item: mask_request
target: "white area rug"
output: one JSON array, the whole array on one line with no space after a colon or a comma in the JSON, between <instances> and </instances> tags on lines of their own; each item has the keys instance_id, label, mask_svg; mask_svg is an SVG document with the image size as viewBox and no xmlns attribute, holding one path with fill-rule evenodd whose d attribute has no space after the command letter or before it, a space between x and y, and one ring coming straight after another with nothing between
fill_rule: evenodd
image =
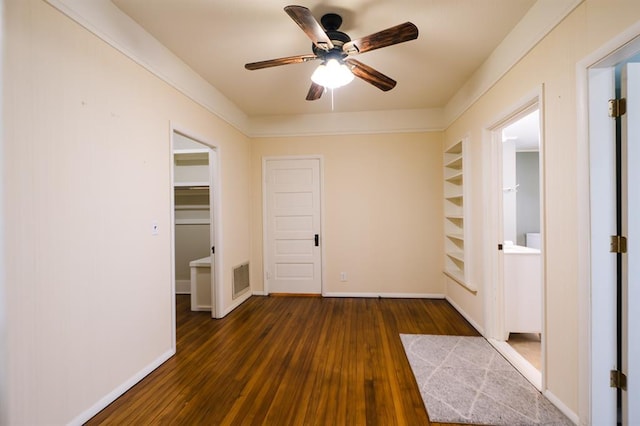
<instances>
[{"instance_id":1,"label":"white area rug","mask_svg":"<svg viewBox=\"0 0 640 426\"><path fill-rule=\"evenodd\" d=\"M401 337L407 356L420 389L430 420L434 422L479 424L488 425L571 425L573 424L510 364L482 337L445 336L427 335L402 335Z\"/></svg>"}]
</instances>

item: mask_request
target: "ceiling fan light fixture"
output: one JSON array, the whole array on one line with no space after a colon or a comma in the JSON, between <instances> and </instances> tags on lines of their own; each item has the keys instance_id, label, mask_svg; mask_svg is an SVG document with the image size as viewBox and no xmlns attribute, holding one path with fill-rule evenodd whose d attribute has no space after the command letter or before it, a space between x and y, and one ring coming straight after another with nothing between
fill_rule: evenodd
<instances>
[{"instance_id":1,"label":"ceiling fan light fixture","mask_svg":"<svg viewBox=\"0 0 640 426\"><path fill-rule=\"evenodd\" d=\"M349 84L355 77L347 65L333 58L331 58L324 63L318 66L318 67L311 76L311 80L315 83L329 89L334 89Z\"/></svg>"}]
</instances>

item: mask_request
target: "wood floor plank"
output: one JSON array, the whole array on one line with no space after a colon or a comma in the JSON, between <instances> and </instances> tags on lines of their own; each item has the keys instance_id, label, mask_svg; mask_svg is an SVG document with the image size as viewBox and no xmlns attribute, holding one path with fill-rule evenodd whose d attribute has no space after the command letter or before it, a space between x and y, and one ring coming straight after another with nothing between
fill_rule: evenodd
<instances>
[{"instance_id":1,"label":"wood floor plank","mask_svg":"<svg viewBox=\"0 0 640 426\"><path fill-rule=\"evenodd\" d=\"M234 425L238 424L309 425L345 424L354 425L429 425L429 420L399 337L400 334L432 334L479 335L445 300L266 297L252 297L224 319L212 320L208 312L190 312L188 294L176 297L177 354L90 420L88 425L155 424Z\"/></svg>"}]
</instances>

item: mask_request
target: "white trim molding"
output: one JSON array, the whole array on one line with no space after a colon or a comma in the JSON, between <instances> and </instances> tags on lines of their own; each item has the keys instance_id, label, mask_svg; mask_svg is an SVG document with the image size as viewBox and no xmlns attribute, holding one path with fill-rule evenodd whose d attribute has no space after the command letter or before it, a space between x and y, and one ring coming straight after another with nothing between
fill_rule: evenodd
<instances>
[{"instance_id":1,"label":"white trim molding","mask_svg":"<svg viewBox=\"0 0 640 426\"><path fill-rule=\"evenodd\" d=\"M538 370L531 364L507 342L488 338L487 341L511 364L539 391L542 391L542 379L541 372Z\"/></svg>"},{"instance_id":2,"label":"white trim molding","mask_svg":"<svg viewBox=\"0 0 640 426\"><path fill-rule=\"evenodd\" d=\"M327 292L323 293L323 297L348 298L394 298L417 299L445 299L445 294L434 294L412 293L375 293L343 292Z\"/></svg>"},{"instance_id":3,"label":"white trim molding","mask_svg":"<svg viewBox=\"0 0 640 426\"><path fill-rule=\"evenodd\" d=\"M581 425L593 424L604 413L595 388L592 371L595 367L592 350L602 344L604 329L594 322L594 310L601 300L592 296L591 223L590 144L589 99L589 69L599 67L611 67L638 53L640 49L640 22L636 22L576 63L577 159L577 197L579 214L577 218L578 230L578 280L580 284L578 306L579 320L578 351L585 356L579 358L578 373L579 377L578 396L578 411Z\"/></svg>"},{"instance_id":4,"label":"white trim molding","mask_svg":"<svg viewBox=\"0 0 640 426\"><path fill-rule=\"evenodd\" d=\"M579 419L578 415L567 406L556 396L550 390L544 390L543 395L571 421L575 424L579 424Z\"/></svg>"},{"instance_id":5,"label":"white trim molding","mask_svg":"<svg viewBox=\"0 0 640 426\"><path fill-rule=\"evenodd\" d=\"M89 31L191 99L239 130L248 128L247 115L215 88L121 10L110 0L45 0L50 4Z\"/></svg>"},{"instance_id":6,"label":"white trim molding","mask_svg":"<svg viewBox=\"0 0 640 426\"><path fill-rule=\"evenodd\" d=\"M471 77L448 102L444 108L444 118L447 128L489 90L514 66L584 0L538 0L521 20Z\"/></svg>"},{"instance_id":7,"label":"white trim molding","mask_svg":"<svg viewBox=\"0 0 640 426\"><path fill-rule=\"evenodd\" d=\"M459 306L449 295L445 296L445 300L451 304L457 312L461 314L465 319L468 322L474 327L479 334L486 338L483 327L479 324Z\"/></svg>"},{"instance_id":8,"label":"white trim molding","mask_svg":"<svg viewBox=\"0 0 640 426\"><path fill-rule=\"evenodd\" d=\"M169 359L176 353L175 348L172 348L143 368L126 381L114 389L98 401L92 406L80 414L69 423L69 425L77 425L79 426L85 423L102 410L131 388L141 380Z\"/></svg>"},{"instance_id":9,"label":"white trim molding","mask_svg":"<svg viewBox=\"0 0 640 426\"><path fill-rule=\"evenodd\" d=\"M441 108L426 109L397 110L319 114L255 117L250 119L250 126L247 132L248 136L256 138L263 137L306 136L348 134L366 134L402 133L442 131L445 127Z\"/></svg>"},{"instance_id":10,"label":"white trim molding","mask_svg":"<svg viewBox=\"0 0 640 426\"><path fill-rule=\"evenodd\" d=\"M232 304L231 304L223 310L221 314L218 318L222 318L226 316L255 294L257 294L250 291L246 291L245 293L239 296L234 300Z\"/></svg>"}]
</instances>

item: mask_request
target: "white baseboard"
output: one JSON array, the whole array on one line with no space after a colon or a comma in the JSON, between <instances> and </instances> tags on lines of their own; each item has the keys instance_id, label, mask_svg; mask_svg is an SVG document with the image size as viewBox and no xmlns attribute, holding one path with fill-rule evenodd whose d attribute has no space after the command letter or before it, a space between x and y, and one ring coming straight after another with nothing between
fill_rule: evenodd
<instances>
[{"instance_id":1,"label":"white baseboard","mask_svg":"<svg viewBox=\"0 0 640 426\"><path fill-rule=\"evenodd\" d=\"M85 423L102 410L114 401L141 380L165 362L175 354L175 348L172 348L163 354L126 381L99 400L94 405L83 412L71 421L70 420L69 425L77 425L79 426Z\"/></svg>"},{"instance_id":2,"label":"white baseboard","mask_svg":"<svg viewBox=\"0 0 640 426\"><path fill-rule=\"evenodd\" d=\"M323 297L355 298L396 298L419 299L443 299L445 298L444 294L433 294L411 293L359 293L337 292L324 292Z\"/></svg>"},{"instance_id":3,"label":"white baseboard","mask_svg":"<svg viewBox=\"0 0 640 426\"><path fill-rule=\"evenodd\" d=\"M540 371L535 368L510 345L506 342L493 339L486 339L489 343L521 373L538 391L542 391L542 377Z\"/></svg>"},{"instance_id":4,"label":"white baseboard","mask_svg":"<svg viewBox=\"0 0 640 426\"><path fill-rule=\"evenodd\" d=\"M578 425L580 420L578 415L573 411L567 407L564 403L549 390L544 390L543 394L547 399L575 424Z\"/></svg>"},{"instance_id":5,"label":"white baseboard","mask_svg":"<svg viewBox=\"0 0 640 426\"><path fill-rule=\"evenodd\" d=\"M211 306L209 305L196 305L195 307L193 306L191 307L191 311L196 312L210 312L211 310Z\"/></svg>"},{"instance_id":6,"label":"white baseboard","mask_svg":"<svg viewBox=\"0 0 640 426\"><path fill-rule=\"evenodd\" d=\"M265 291L261 290L262 291L254 291L253 290L252 295L259 296L264 296L268 295Z\"/></svg>"},{"instance_id":7,"label":"white baseboard","mask_svg":"<svg viewBox=\"0 0 640 426\"><path fill-rule=\"evenodd\" d=\"M455 309L484 337L486 337L484 333L484 329L472 318L451 299L450 297L446 296L445 298L454 308Z\"/></svg>"},{"instance_id":8,"label":"white baseboard","mask_svg":"<svg viewBox=\"0 0 640 426\"><path fill-rule=\"evenodd\" d=\"M234 301L230 306L226 308L218 318L223 318L239 306L244 302L250 298L253 294L251 291L247 291L236 299Z\"/></svg>"},{"instance_id":9,"label":"white baseboard","mask_svg":"<svg viewBox=\"0 0 640 426\"><path fill-rule=\"evenodd\" d=\"M190 294L191 292L191 284L190 280L176 280L175 283L176 294Z\"/></svg>"}]
</instances>

